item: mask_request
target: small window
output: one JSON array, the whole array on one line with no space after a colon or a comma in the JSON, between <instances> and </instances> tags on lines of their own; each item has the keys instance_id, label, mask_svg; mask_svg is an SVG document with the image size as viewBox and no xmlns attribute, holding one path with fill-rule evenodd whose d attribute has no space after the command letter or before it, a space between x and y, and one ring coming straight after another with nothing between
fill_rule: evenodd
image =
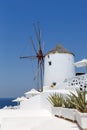
<instances>
[{"instance_id":1,"label":"small window","mask_svg":"<svg viewBox=\"0 0 87 130\"><path fill-rule=\"evenodd\" d=\"M53 64L50 62L52 61L47 62L49 63L49 65Z\"/></svg>"},{"instance_id":2,"label":"small window","mask_svg":"<svg viewBox=\"0 0 87 130\"><path fill-rule=\"evenodd\" d=\"M56 84L56 82L53 82L54 87Z\"/></svg>"},{"instance_id":3,"label":"small window","mask_svg":"<svg viewBox=\"0 0 87 130\"><path fill-rule=\"evenodd\" d=\"M50 58L49 54L48 57L49 58Z\"/></svg>"},{"instance_id":4,"label":"small window","mask_svg":"<svg viewBox=\"0 0 87 130\"><path fill-rule=\"evenodd\" d=\"M56 83L57 82L53 82L50 87L53 88L55 87Z\"/></svg>"}]
</instances>

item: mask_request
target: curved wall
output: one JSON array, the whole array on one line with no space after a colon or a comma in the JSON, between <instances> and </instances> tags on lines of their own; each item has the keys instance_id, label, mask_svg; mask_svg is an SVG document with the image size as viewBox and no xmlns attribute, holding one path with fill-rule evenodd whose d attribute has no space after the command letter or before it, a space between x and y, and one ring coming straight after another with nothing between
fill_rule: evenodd
<instances>
[{"instance_id":1,"label":"curved wall","mask_svg":"<svg viewBox=\"0 0 87 130\"><path fill-rule=\"evenodd\" d=\"M45 57L44 72L44 86L49 86L53 84L51 83L55 83L62 82L67 79L71 78L75 76L75 68L73 62L74 64L74 56L72 54L64 53L56 53L52 54L52 53L50 54Z\"/></svg>"}]
</instances>

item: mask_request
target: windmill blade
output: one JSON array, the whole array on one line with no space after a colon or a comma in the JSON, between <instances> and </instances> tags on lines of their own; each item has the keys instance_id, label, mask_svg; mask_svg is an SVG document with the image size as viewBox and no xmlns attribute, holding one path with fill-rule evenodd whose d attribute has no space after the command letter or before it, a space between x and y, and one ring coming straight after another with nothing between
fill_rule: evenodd
<instances>
[{"instance_id":1,"label":"windmill blade","mask_svg":"<svg viewBox=\"0 0 87 130\"><path fill-rule=\"evenodd\" d=\"M38 30L39 42L39 47L40 45L39 49L41 49L41 32L40 23L38 21Z\"/></svg>"},{"instance_id":2,"label":"windmill blade","mask_svg":"<svg viewBox=\"0 0 87 130\"><path fill-rule=\"evenodd\" d=\"M41 31L39 22L37 27L33 22L34 30L36 35L36 39L38 43L38 48L36 48L33 40L31 36L30 39L30 41L32 45L33 49L35 53L35 56L22 56L19 58L24 59L31 59L29 60L37 59L38 61L38 67L36 73L34 77L34 80L37 79L37 83L39 84L37 84L40 90L43 91L43 82L44 68L44 60L45 56L43 52L44 48L43 50L44 46L42 47L41 43L42 45Z\"/></svg>"},{"instance_id":3,"label":"windmill blade","mask_svg":"<svg viewBox=\"0 0 87 130\"><path fill-rule=\"evenodd\" d=\"M44 41L43 40L42 46L42 50L44 53L45 45Z\"/></svg>"},{"instance_id":4,"label":"windmill blade","mask_svg":"<svg viewBox=\"0 0 87 130\"><path fill-rule=\"evenodd\" d=\"M37 51L34 44L32 37L30 37L30 40L32 44L34 50L37 55Z\"/></svg>"},{"instance_id":5,"label":"windmill blade","mask_svg":"<svg viewBox=\"0 0 87 130\"><path fill-rule=\"evenodd\" d=\"M42 66L43 74L44 76L44 58L42 61Z\"/></svg>"},{"instance_id":6,"label":"windmill blade","mask_svg":"<svg viewBox=\"0 0 87 130\"><path fill-rule=\"evenodd\" d=\"M38 77L41 67L43 68L41 69L43 69L44 63L44 59L42 64L42 61L39 61L38 59L38 68L35 75L34 80ZM42 71L43 71L43 70L42 70Z\"/></svg>"},{"instance_id":7,"label":"windmill blade","mask_svg":"<svg viewBox=\"0 0 87 130\"><path fill-rule=\"evenodd\" d=\"M18 58L22 59L27 58L32 59L36 59L38 57L36 56L22 56Z\"/></svg>"},{"instance_id":8,"label":"windmill blade","mask_svg":"<svg viewBox=\"0 0 87 130\"><path fill-rule=\"evenodd\" d=\"M40 61L38 64L38 68L34 77L34 80L36 80L39 74L40 68Z\"/></svg>"},{"instance_id":9,"label":"windmill blade","mask_svg":"<svg viewBox=\"0 0 87 130\"><path fill-rule=\"evenodd\" d=\"M33 24L36 35L38 43L38 45L39 51L41 49L40 36L40 32L37 31L36 26L33 22Z\"/></svg>"},{"instance_id":10,"label":"windmill blade","mask_svg":"<svg viewBox=\"0 0 87 130\"><path fill-rule=\"evenodd\" d=\"M43 90L43 74L42 70L43 72L42 63L40 66L40 78L41 84L40 82L41 93Z\"/></svg>"},{"instance_id":11,"label":"windmill blade","mask_svg":"<svg viewBox=\"0 0 87 130\"><path fill-rule=\"evenodd\" d=\"M38 41L39 51L41 48L41 29L39 21L38 23L38 37L39 37Z\"/></svg>"},{"instance_id":12,"label":"windmill blade","mask_svg":"<svg viewBox=\"0 0 87 130\"><path fill-rule=\"evenodd\" d=\"M38 85L37 83L38 86L37 86L39 89L39 91L43 91L43 67L41 59L40 62L38 59L38 68L34 78L34 80L38 79L37 80Z\"/></svg>"}]
</instances>

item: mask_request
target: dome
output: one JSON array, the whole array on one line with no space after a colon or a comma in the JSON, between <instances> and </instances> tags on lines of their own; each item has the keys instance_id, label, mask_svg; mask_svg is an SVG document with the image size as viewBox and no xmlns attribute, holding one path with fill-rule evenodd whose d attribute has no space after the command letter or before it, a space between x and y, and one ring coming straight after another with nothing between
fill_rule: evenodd
<instances>
[{"instance_id":1,"label":"dome","mask_svg":"<svg viewBox=\"0 0 87 130\"><path fill-rule=\"evenodd\" d=\"M73 53L69 51L60 44L56 44L58 45L53 49L47 53L47 55L53 53L64 53L73 54L71 55L75 56L74 53Z\"/></svg>"}]
</instances>

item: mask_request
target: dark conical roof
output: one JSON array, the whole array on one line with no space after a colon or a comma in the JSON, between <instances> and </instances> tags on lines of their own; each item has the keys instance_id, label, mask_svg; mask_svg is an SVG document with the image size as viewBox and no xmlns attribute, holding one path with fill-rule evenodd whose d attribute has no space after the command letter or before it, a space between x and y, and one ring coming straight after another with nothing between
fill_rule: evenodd
<instances>
[{"instance_id":1,"label":"dark conical roof","mask_svg":"<svg viewBox=\"0 0 87 130\"><path fill-rule=\"evenodd\" d=\"M74 55L75 54L69 51L60 44L56 44L58 45L53 49L46 54L55 53L66 53Z\"/></svg>"}]
</instances>

